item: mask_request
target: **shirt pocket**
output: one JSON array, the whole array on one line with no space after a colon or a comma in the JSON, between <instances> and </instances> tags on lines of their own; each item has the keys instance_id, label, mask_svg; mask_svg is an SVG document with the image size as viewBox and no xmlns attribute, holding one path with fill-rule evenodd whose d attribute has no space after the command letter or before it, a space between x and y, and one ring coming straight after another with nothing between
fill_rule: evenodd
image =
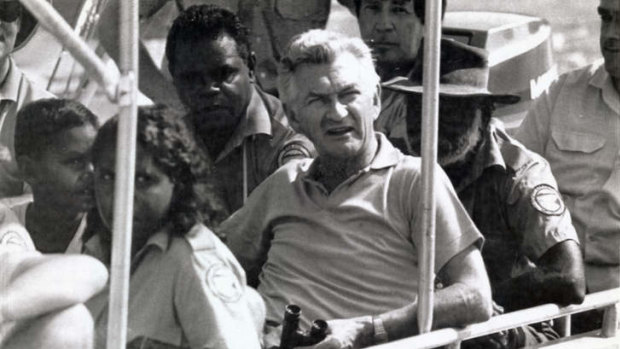
<instances>
[{"instance_id":1,"label":"shirt pocket","mask_svg":"<svg viewBox=\"0 0 620 349\"><path fill-rule=\"evenodd\" d=\"M326 20L329 14L330 5L330 1L304 0L275 0L275 7L276 11L282 18L292 20Z\"/></svg>"},{"instance_id":2,"label":"shirt pocket","mask_svg":"<svg viewBox=\"0 0 620 349\"><path fill-rule=\"evenodd\" d=\"M584 132L562 129L552 130L552 138L557 148L562 151L585 153L593 153L604 147L606 140L604 136L593 132Z\"/></svg>"}]
</instances>

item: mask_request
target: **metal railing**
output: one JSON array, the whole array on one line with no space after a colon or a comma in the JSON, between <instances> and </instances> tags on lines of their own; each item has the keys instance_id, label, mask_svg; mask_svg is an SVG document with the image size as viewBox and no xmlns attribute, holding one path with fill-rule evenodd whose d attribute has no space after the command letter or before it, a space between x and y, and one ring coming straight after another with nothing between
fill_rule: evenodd
<instances>
[{"instance_id":1,"label":"metal railing","mask_svg":"<svg viewBox=\"0 0 620 349\"><path fill-rule=\"evenodd\" d=\"M446 345L450 345L450 349L456 349L460 347L460 343L465 340L475 338L525 325L549 320L599 308L605 308L604 322L601 331L601 337L609 338L617 336L618 316L618 305L620 301L620 288L608 290L587 295L582 304L563 307L553 304L546 304L493 317L485 322L470 325L462 329L450 328L442 329L376 346L370 347L376 349L428 349Z\"/></svg>"}]
</instances>

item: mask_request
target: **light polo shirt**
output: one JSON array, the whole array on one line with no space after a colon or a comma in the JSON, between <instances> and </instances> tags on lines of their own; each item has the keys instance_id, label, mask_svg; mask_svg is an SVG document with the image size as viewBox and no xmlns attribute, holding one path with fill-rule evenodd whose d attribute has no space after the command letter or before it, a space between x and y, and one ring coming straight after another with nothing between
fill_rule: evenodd
<instances>
[{"instance_id":1,"label":"light polo shirt","mask_svg":"<svg viewBox=\"0 0 620 349\"><path fill-rule=\"evenodd\" d=\"M244 272L228 249L208 228L200 224L195 226L184 236L170 236L168 232L161 231L152 236L132 260L128 312L127 342L140 348L158 344L194 349L209 348L260 348L260 337L263 319L254 319L265 313L261 298L252 296L253 290L246 286ZM106 288L86 304L95 322L96 348L105 348L109 288ZM85 252L109 264L109 247L96 235L86 243Z\"/></svg>"},{"instance_id":2,"label":"light polo shirt","mask_svg":"<svg viewBox=\"0 0 620 349\"><path fill-rule=\"evenodd\" d=\"M17 113L24 105L33 101L44 98L51 98L55 96L44 90L39 88L27 79L22 71L17 67L12 58L9 58L10 65L8 74L4 82L0 84L0 198L19 195L23 193L24 189L24 182L18 175L18 170L15 158L14 143L14 135Z\"/></svg>"},{"instance_id":3,"label":"light polo shirt","mask_svg":"<svg viewBox=\"0 0 620 349\"><path fill-rule=\"evenodd\" d=\"M550 164L566 204L570 211L583 249L588 289L592 292L620 286L620 99L617 91L613 88L611 78L602 64L598 63L563 75L536 101L515 137L528 148L542 155Z\"/></svg>"},{"instance_id":4,"label":"light polo shirt","mask_svg":"<svg viewBox=\"0 0 620 349\"><path fill-rule=\"evenodd\" d=\"M418 255L416 247L420 245L422 237L419 214L422 194L420 166L420 159L406 156L392 146L382 133L376 133L380 149L371 164L342 183L329 194L320 183L313 180L315 166L310 158L285 165L256 189L245 206L222 224L221 228L228 236L227 243L249 275L260 273L259 292L267 303L267 321L281 322L285 305L293 303L302 307L302 324L307 327L313 319L344 318L381 313L401 307L416 301L418 282ZM435 270L439 271L450 259L473 243L482 241L482 237L461 205L448 179L437 166L437 229Z\"/></svg>"},{"instance_id":5,"label":"light polo shirt","mask_svg":"<svg viewBox=\"0 0 620 349\"><path fill-rule=\"evenodd\" d=\"M263 92L255 85L247 110L232 136L222 151L215 159L215 173L219 183L220 196L224 199L230 213L238 209L244 204L244 184L248 194L252 192L260 183L284 163L293 159L312 157L315 155L314 147L308 139L301 135L296 134L289 126L280 101L276 98Z\"/></svg>"}]
</instances>

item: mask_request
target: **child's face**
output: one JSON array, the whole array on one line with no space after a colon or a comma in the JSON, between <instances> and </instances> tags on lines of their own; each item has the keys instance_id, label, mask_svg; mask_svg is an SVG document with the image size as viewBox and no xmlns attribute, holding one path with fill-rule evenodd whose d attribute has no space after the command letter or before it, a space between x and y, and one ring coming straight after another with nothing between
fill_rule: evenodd
<instances>
[{"instance_id":1,"label":"child's face","mask_svg":"<svg viewBox=\"0 0 620 349\"><path fill-rule=\"evenodd\" d=\"M150 236L154 234L161 226L169 211L174 189L174 184L166 174L156 165L151 154L145 151L142 146L138 145L135 176L134 208L133 223L133 240L134 248L140 248ZM107 227L111 229L112 225L114 198L115 162L115 147L111 145L106 147L102 153L98 154L98 161L95 171L95 193L100 214Z\"/></svg>"},{"instance_id":2,"label":"child's face","mask_svg":"<svg viewBox=\"0 0 620 349\"><path fill-rule=\"evenodd\" d=\"M96 134L95 128L90 123L62 131L56 135L55 139L49 147L41 152L37 158L29 159L30 164L27 168L26 179L32 187L35 198L40 204L53 205L69 213L86 211L94 205L92 185L93 176L92 165L90 159L90 150Z\"/></svg>"}]
</instances>

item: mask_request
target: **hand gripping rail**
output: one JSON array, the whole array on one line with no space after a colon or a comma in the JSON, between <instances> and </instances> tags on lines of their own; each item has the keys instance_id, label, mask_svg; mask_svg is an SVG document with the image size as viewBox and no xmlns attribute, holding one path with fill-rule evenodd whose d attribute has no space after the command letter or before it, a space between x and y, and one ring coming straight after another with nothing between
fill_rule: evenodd
<instances>
[{"instance_id":1,"label":"hand gripping rail","mask_svg":"<svg viewBox=\"0 0 620 349\"><path fill-rule=\"evenodd\" d=\"M600 336L607 338L617 336L618 316L618 306L620 302L620 288L588 294L582 304L563 307L553 304L547 304L496 316L485 322L470 325L462 329L452 328L442 329L376 346L370 347L376 349L421 349L434 348L445 345L450 345L449 348L454 349L459 348L461 341L482 336L532 323L543 321L600 308L605 308L605 314Z\"/></svg>"}]
</instances>

